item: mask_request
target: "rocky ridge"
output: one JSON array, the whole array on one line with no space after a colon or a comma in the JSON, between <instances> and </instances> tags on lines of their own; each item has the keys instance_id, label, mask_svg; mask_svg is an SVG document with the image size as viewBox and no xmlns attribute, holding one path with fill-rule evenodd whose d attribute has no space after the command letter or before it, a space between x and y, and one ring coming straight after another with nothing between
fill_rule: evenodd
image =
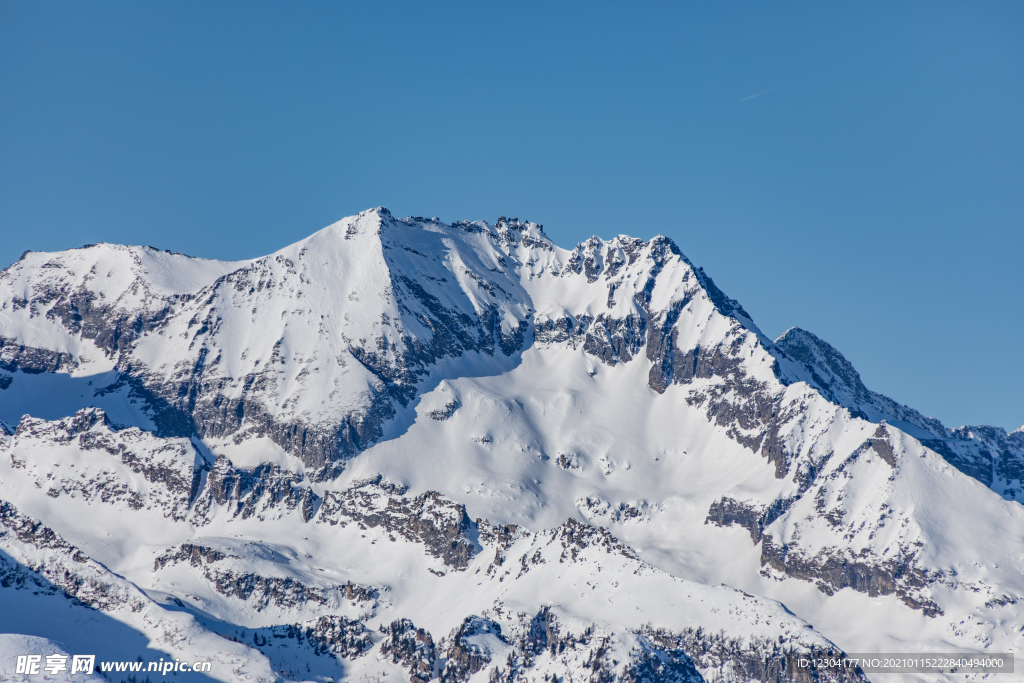
<instances>
[{"instance_id":1,"label":"rocky ridge","mask_svg":"<svg viewBox=\"0 0 1024 683\"><path fill-rule=\"evenodd\" d=\"M791 328L773 343L781 355L798 363L801 371L794 374L793 378L808 382L830 400L849 409L853 415L876 423L882 421L904 426L910 433L961 471L986 485L1010 500L1024 501L1024 427L1010 433L999 427L987 426L965 426L949 429L936 419L923 416L917 411L870 390L864 385L857 371L839 351L811 333L798 328Z\"/></svg>"}]
</instances>

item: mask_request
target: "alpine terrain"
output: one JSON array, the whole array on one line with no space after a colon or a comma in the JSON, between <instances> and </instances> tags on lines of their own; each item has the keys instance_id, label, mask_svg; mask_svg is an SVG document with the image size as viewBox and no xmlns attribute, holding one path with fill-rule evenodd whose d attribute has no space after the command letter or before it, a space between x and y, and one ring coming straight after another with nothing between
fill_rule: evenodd
<instances>
[{"instance_id":1,"label":"alpine terrain","mask_svg":"<svg viewBox=\"0 0 1024 683\"><path fill-rule=\"evenodd\" d=\"M326 681L494 682L964 680L964 674L878 674L799 665L799 660L859 653L1021 653L1024 642L1024 428L1011 433L989 426L948 427L867 388L840 352L808 331L792 328L774 342L669 239L593 238L568 251L553 244L539 225L501 217L495 224L395 217L381 207L343 220L277 253L250 261L220 262L142 247L97 244L58 253L29 252L0 274L0 637L0 680L14 680L17 655L94 654L101 661L207 661L209 672L56 674L47 680ZM1015 674L970 674L974 679L1024 680L1020 660Z\"/></svg>"}]
</instances>

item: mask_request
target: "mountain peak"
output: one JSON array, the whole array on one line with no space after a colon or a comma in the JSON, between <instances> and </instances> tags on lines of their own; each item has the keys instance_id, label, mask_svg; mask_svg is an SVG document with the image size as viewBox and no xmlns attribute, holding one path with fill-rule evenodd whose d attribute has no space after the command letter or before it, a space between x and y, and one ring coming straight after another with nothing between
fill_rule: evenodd
<instances>
[{"instance_id":1,"label":"mountain peak","mask_svg":"<svg viewBox=\"0 0 1024 683\"><path fill-rule=\"evenodd\" d=\"M814 387L830 400L849 409L853 415L877 423L883 420L896 425L918 438L946 438L947 429L936 419L924 416L915 410L868 389L852 364L834 347L807 330L794 327L786 331L773 344L781 353L783 374L787 382L803 381Z\"/></svg>"},{"instance_id":2,"label":"mountain peak","mask_svg":"<svg viewBox=\"0 0 1024 683\"><path fill-rule=\"evenodd\" d=\"M834 396L840 396L859 401L866 400L868 391L855 368L838 350L812 333L798 327L791 327L775 340L774 344L788 356L808 368L814 377L815 384L821 389Z\"/></svg>"}]
</instances>

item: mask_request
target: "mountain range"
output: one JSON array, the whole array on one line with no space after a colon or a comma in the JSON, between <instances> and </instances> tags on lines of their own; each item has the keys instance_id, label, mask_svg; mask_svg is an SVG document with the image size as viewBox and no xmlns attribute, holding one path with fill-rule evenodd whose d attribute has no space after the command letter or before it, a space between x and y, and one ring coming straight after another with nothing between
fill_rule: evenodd
<instances>
[{"instance_id":1,"label":"mountain range","mask_svg":"<svg viewBox=\"0 0 1024 683\"><path fill-rule=\"evenodd\" d=\"M381 207L349 217L269 256L236 263L203 259L146 247L99 244L57 253L29 252L0 274L0 628L0 665L33 647L115 660L208 659L209 674L177 674L184 680L564 681L873 680L875 673L798 667L799 659L855 653L1019 653L1024 642L1024 429L946 425L868 389L843 354L808 331L792 328L774 341L669 239L592 238L567 251L554 244L539 225L514 219L452 223L420 217L399 219ZM960 680L952 674L884 674L885 680Z\"/></svg>"}]
</instances>

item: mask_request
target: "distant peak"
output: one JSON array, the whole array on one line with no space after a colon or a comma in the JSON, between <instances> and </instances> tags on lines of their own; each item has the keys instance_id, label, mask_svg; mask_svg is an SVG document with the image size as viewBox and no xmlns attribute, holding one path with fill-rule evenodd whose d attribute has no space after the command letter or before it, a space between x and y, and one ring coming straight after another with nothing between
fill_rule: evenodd
<instances>
[{"instance_id":1,"label":"distant peak","mask_svg":"<svg viewBox=\"0 0 1024 683\"><path fill-rule=\"evenodd\" d=\"M809 338L815 342L820 344L824 344L830 348L832 347L812 333L801 328L794 326L782 333L775 341L776 344L782 343L788 340L790 341L804 337Z\"/></svg>"},{"instance_id":2,"label":"distant peak","mask_svg":"<svg viewBox=\"0 0 1024 683\"><path fill-rule=\"evenodd\" d=\"M808 363L812 358L807 355L815 351L819 357L837 364L850 371L857 373L851 364L840 352L827 342L808 331L795 326L790 328L777 338L774 343L790 355Z\"/></svg>"},{"instance_id":3,"label":"distant peak","mask_svg":"<svg viewBox=\"0 0 1024 683\"><path fill-rule=\"evenodd\" d=\"M554 245L544 232L542 225L518 219L501 216L496 221L494 229L501 241L509 245L521 245L525 247L537 247L550 250Z\"/></svg>"},{"instance_id":4,"label":"distant peak","mask_svg":"<svg viewBox=\"0 0 1024 683\"><path fill-rule=\"evenodd\" d=\"M805 355L813 349L826 358L847 368L851 371L856 372L851 363L840 352L827 342L808 331L794 326L787 330L775 340L775 344L781 347L791 355L795 355L801 360L806 360L799 357Z\"/></svg>"},{"instance_id":5,"label":"distant peak","mask_svg":"<svg viewBox=\"0 0 1024 683\"><path fill-rule=\"evenodd\" d=\"M646 241L626 234L620 234L607 240L595 235L575 245L574 252L581 252L598 250L603 248L614 249L618 248L628 252L637 250L650 246L652 257L657 260L661 260L671 255L677 256L692 267L692 263L684 256L676 244L669 237L658 235Z\"/></svg>"},{"instance_id":6,"label":"distant peak","mask_svg":"<svg viewBox=\"0 0 1024 683\"><path fill-rule=\"evenodd\" d=\"M826 370L857 395L867 392L858 372L845 356L831 345L810 332L798 327L791 327L775 340L774 344L792 359L818 371Z\"/></svg>"}]
</instances>

